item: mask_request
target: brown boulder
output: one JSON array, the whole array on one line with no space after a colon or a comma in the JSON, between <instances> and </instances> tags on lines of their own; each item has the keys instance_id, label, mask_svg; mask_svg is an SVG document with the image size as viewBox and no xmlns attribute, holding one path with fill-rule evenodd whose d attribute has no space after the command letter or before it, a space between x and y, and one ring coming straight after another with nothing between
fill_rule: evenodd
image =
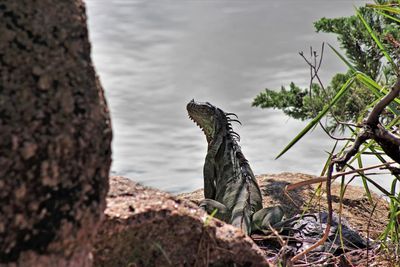
<instances>
[{"instance_id":1,"label":"brown boulder","mask_svg":"<svg viewBox=\"0 0 400 267\"><path fill-rule=\"evenodd\" d=\"M105 212L106 217L99 231L95 242L94 265L111 267L116 266L229 266L233 264L237 266L268 266L262 251L257 247L253 241L239 230L218 220L205 218L209 217L195 205L189 202L179 200L169 194L153 189L143 187L123 177L111 177L110 184L110 190L107 200L107 208Z\"/></svg>"},{"instance_id":2,"label":"brown boulder","mask_svg":"<svg viewBox=\"0 0 400 267\"><path fill-rule=\"evenodd\" d=\"M90 240L98 225L105 207L105 197L108 187L108 176L111 159L111 132L109 116L102 90L91 61L84 3L80 0L42 0L38 1L24 0L2 0L0 6L0 174L0 264L15 266L90 266Z\"/></svg>"}]
</instances>

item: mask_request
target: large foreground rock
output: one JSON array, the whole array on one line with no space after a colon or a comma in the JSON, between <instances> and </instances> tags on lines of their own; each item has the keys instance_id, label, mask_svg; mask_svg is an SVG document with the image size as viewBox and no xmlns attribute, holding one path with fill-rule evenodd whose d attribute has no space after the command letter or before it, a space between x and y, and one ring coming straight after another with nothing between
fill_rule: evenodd
<instances>
[{"instance_id":1,"label":"large foreground rock","mask_svg":"<svg viewBox=\"0 0 400 267\"><path fill-rule=\"evenodd\" d=\"M262 251L255 245L251 239L243 234L240 230L216 220L207 220L206 214L195 205L188 202L179 200L169 194L140 186L125 178L112 176L107 201L106 217L98 233L95 244L94 265L111 267L124 266L229 266L234 263L238 266L268 266Z\"/></svg>"},{"instance_id":2,"label":"large foreground rock","mask_svg":"<svg viewBox=\"0 0 400 267\"><path fill-rule=\"evenodd\" d=\"M91 62L85 11L82 0L1 0L0 5L0 188L0 265L23 266L90 266L90 241L98 225L105 207L105 197L108 187L108 176L111 159L111 133L109 117L102 90Z\"/></svg>"}]
</instances>

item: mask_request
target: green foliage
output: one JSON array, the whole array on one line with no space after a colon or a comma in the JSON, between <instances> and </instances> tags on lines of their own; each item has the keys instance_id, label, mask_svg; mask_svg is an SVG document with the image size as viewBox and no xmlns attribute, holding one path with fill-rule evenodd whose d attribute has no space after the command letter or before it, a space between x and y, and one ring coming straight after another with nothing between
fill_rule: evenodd
<instances>
[{"instance_id":1,"label":"green foliage","mask_svg":"<svg viewBox=\"0 0 400 267\"><path fill-rule=\"evenodd\" d=\"M333 99L331 100L329 104L324 106L324 107L311 121L284 149L277 157L278 158L282 155L287 151L296 143L311 129L316 126L323 116L325 116L332 107L345 95L353 83L355 79L355 77L351 77L351 78L346 81L346 82L337 93Z\"/></svg>"},{"instance_id":2,"label":"green foliage","mask_svg":"<svg viewBox=\"0 0 400 267\"><path fill-rule=\"evenodd\" d=\"M254 100L252 106L258 106L262 108L271 108L283 110L284 113L294 118L303 120L311 118L313 114L308 114L312 107L307 106L303 103L305 98L307 98L307 89L302 89L297 86L292 82L288 91L283 85L280 91L278 92L269 89L265 89L265 91L260 93Z\"/></svg>"},{"instance_id":3,"label":"green foliage","mask_svg":"<svg viewBox=\"0 0 400 267\"><path fill-rule=\"evenodd\" d=\"M391 83L395 77L394 66L398 61L400 48L394 46L390 40L400 40L400 17L398 13L389 11L397 10L384 5L391 1L380 0L375 2L380 9L378 13L372 8L363 7L358 10L356 15L348 17L334 18L322 18L314 23L316 31L336 34L341 47L349 61L345 63L351 68L347 74L335 74L328 86L324 90L319 84L312 84L310 88L301 88L293 83L287 88L283 86L279 90L266 89L255 97L252 105L263 108L272 108L281 110L289 116L296 119L305 120L314 118L335 95L356 70L366 76L379 83ZM356 81L348 93L344 96L331 108L326 121L326 125L331 132L339 128L336 120L350 122L357 122L366 114L368 105L378 97L361 82Z\"/></svg>"},{"instance_id":4,"label":"green foliage","mask_svg":"<svg viewBox=\"0 0 400 267\"><path fill-rule=\"evenodd\" d=\"M331 47L338 56L349 68L349 72L345 75L339 74L334 77L326 90L326 105L318 112L301 132L297 134L278 156L279 157L285 153L324 117L331 115L346 117L353 121L358 121L368 116L367 112L376 106L389 93L389 87L393 85L393 81L399 75L399 63L398 52L400 44L393 31L388 39L386 34L394 29L399 30L400 1L390 5L381 5L387 1L375 1L380 5L367 5L371 10L362 8L356 11L358 21L348 20L354 24L345 25L349 28L341 33L331 25L344 25L343 18L335 21L323 21L329 27L324 29L333 29L337 34L351 38L351 32L358 31L366 33L370 40L362 39L364 35L359 35L360 40L353 39L353 42L362 41L361 50L355 50L345 58L335 49ZM372 200L369 189L367 184L372 184L384 195L389 199L389 222L380 238L382 247L390 248L389 241L398 246L400 239L400 224L398 220L400 212L400 194L398 190L399 175L395 174L389 191L376 182L371 176L377 173L367 173L363 170L354 168L351 164L358 163L358 167L362 169L364 152L368 150L382 163L387 164L387 158L379 153L388 151L380 146L386 144L376 139L366 141L358 138L368 126L364 124L363 128L347 126L353 138L358 140L353 143L360 142L355 154L351 154L350 158L346 159L344 168L350 168L357 172L358 176L362 178L365 189L370 201ZM400 102L400 98L395 98L380 117L380 126L384 127L389 133L393 126L399 126L400 114L398 106ZM297 109L306 114L307 107L310 111L314 107L306 101L313 102L318 95L314 99L308 98L307 89L302 90L298 88L293 93L303 92L302 107L297 103ZM337 160L348 154L348 149L352 142L348 140L336 154L333 149L330 157L334 154ZM283 94L278 91L275 96L275 101L283 101L280 95L292 100L292 96ZM372 57L368 59L374 49L379 64L374 64ZM357 52L364 53L365 57L362 62L356 55ZM344 45L344 39L341 47L349 53L351 46ZM282 107L270 101L270 107ZM311 86L311 92L314 93L317 89ZM359 29L351 28L355 25L360 25ZM329 157L323 171L331 160ZM262 100L256 105L263 106ZM382 23L379 28L374 23ZM340 90L335 89L344 83ZM344 181L342 179L342 187L344 192ZM286 94L291 91L284 90ZM321 105L318 101L316 107ZM351 47L358 49L356 45ZM264 94L268 95L268 89ZM372 166L371 170L377 168ZM397 146L393 143L394 149ZM376 18L380 14L381 18ZM291 87L295 88L294 83Z\"/></svg>"},{"instance_id":5,"label":"green foliage","mask_svg":"<svg viewBox=\"0 0 400 267\"><path fill-rule=\"evenodd\" d=\"M368 34L360 20L355 16L348 17L336 18L333 19L323 18L313 24L318 32L332 33L336 34L341 47L345 52L346 56L355 66L360 71L367 74L374 79L377 77L381 66L381 60L382 54ZM376 32L382 33L381 20L375 16L373 14L370 10L363 8L361 11L367 22L373 29Z\"/></svg>"},{"instance_id":6,"label":"green foliage","mask_svg":"<svg viewBox=\"0 0 400 267\"><path fill-rule=\"evenodd\" d=\"M398 40L400 36L400 25L391 19L379 14L371 8L362 7L358 10L358 14L354 16L330 19L326 18L322 18L313 24L317 32L333 33L336 34L339 42L347 57L355 66L357 70L364 73L375 80L380 80L379 76L382 66L385 62L381 60L385 57L385 50L388 51L389 57L394 58L398 58L398 50L390 42L387 37L391 35L394 39ZM383 47L379 47L375 39L382 41ZM376 1L380 4L384 4L391 1ZM371 31L377 39L371 38ZM393 17L400 17L398 15L392 14ZM386 67L385 71L389 71Z\"/></svg>"},{"instance_id":7,"label":"green foliage","mask_svg":"<svg viewBox=\"0 0 400 267\"><path fill-rule=\"evenodd\" d=\"M301 89L292 82L287 90L283 85L280 91L276 91L268 89L258 94L251 105L263 108L270 108L279 109L292 118L303 120L308 120L314 118L318 113L322 111L326 103L335 96L346 82L352 77L352 72L344 74L336 74L332 79L329 85L324 90L320 85L313 83L311 87L311 94L308 88ZM362 116L366 106L375 98L369 89L359 83L355 83L356 85L351 88L348 93L341 98L335 105L331 107L327 123L328 129L332 131L338 127L337 122L331 118L335 117L340 121L349 121L356 120Z\"/></svg>"}]
</instances>

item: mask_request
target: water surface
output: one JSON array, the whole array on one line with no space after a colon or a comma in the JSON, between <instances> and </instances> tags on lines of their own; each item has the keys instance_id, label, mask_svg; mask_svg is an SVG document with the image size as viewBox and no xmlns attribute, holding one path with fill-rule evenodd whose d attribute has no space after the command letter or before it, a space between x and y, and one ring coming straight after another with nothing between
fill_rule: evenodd
<instances>
[{"instance_id":1,"label":"water surface","mask_svg":"<svg viewBox=\"0 0 400 267\"><path fill-rule=\"evenodd\" d=\"M190 191L202 187L202 168L206 150L206 141L201 131L187 118L186 103L193 98L200 101L208 101L228 112L236 112L244 126L234 128L242 136L241 147L256 174L281 172L286 171L319 174L326 159L326 151L331 149L332 141L318 130L309 135L279 160L273 160L282 149L306 124L286 117L282 112L250 107L255 95L265 88L278 88L293 81L302 86L307 86L309 82L309 70L297 52L303 51L307 54L311 45L318 50L322 42L328 42L338 47L334 36L315 33L312 23L322 16L335 17L353 14L353 5L364 5L365 1L300 0L260 1L173 1L87 0L88 21L93 50L92 56L106 94L111 113L114 133L112 173L129 177L144 184L172 192ZM324 54L324 61L320 75L326 84L335 72L345 71L345 67L328 48Z\"/></svg>"}]
</instances>

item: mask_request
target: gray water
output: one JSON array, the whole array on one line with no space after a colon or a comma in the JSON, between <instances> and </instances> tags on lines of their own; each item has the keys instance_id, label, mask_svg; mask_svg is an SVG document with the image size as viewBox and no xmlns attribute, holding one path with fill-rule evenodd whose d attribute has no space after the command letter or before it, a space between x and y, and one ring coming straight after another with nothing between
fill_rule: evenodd
<instances>
[{"instance_id":1,"label":"gray water","mask_svg":"<svg viewBox=\"0 0 400 267\"><path fill-rule=\"evenodd\" d=\"M242 137L241 146L255 173L302 172L319 175L333 142L318 129L308 135L297 145L277 161L273 159L306 124L286 117L282 112L251 107L252 98L265 88L278 88L293 81L302 86L307 86L309 82L309 69L297 52L302 51L308 53L310 45L319 49L323 41L339 47L333 35L315 33L312 23L322 17L336 17L354 14L354 5L362 5L365 1L302 0L256 1L174 1L86 0L93 60L105 91L111 112L114 135L112 173L126 176L141 183L175 193L189 191L202 187L202 168L206 150L206 142L202 133L193 122L187 118L186 103L193 98L200 101L208 101L228 112L236 112L244 126L237 125L235 129ZM326 85L334 73L346 71L343 63L327 48L324 54L324 62L320 73Z\"/></svg>"}]
</instances>

